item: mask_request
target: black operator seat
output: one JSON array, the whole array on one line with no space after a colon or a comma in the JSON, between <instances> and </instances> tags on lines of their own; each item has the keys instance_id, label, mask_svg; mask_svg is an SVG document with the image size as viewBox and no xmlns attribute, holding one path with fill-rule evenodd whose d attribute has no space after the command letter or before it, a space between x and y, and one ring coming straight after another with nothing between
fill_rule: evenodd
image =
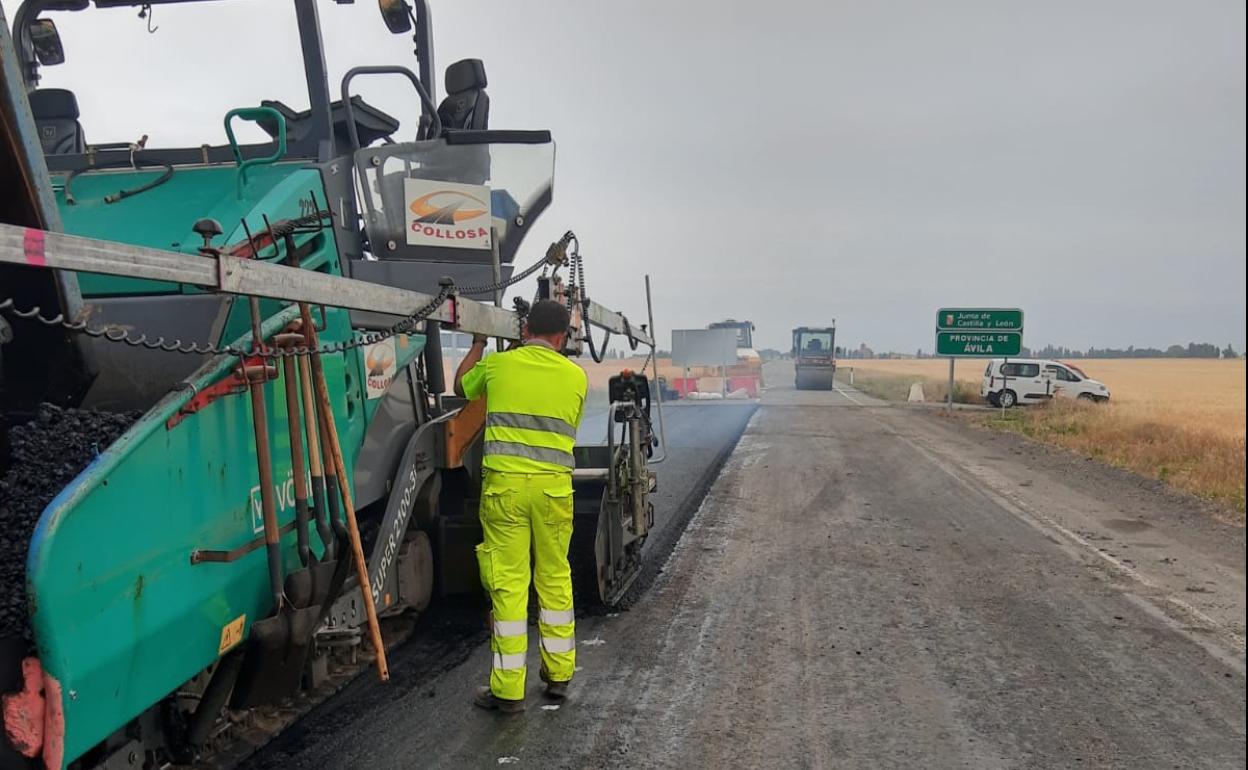
<instances>
[{"instance_id":1,"label":"black operator seat","mask_svg":"<svg viewBox=\"0 0 1248 770\"><path fill-rule=\"evenodd\" d=\"M488 130L489 98L485 91L487 80L483 62L478 59L465 59L454 63L447 68L445 78L446 97L438 108L438 114L444 130Z\"/></svg>"},{"instance_id":2,"label":"black operator seat","mask_svg":"<svg viewBox=\"0 0 1248 770\"><path fill-rule=\"evenodd\" d=\"M68 89L37 89L30 94L29 99L33 117L37 126L41 145L45 155L76 154L86 152L85 134L79 121L80 113L75 95Z\"/></svg>"}]
</instances>

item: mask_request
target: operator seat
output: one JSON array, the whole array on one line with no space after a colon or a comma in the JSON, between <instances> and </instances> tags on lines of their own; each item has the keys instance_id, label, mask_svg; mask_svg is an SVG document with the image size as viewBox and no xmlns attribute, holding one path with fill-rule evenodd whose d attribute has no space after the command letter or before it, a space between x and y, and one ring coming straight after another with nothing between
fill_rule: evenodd
<instances>
[{"instance_id":1,"label":"operator seat","mask_svg":"<svg viewBox=\"0 0 1248 770\"><path fill-rule=\"evenodd\" d=\"M486 130L488 126L489 98L484 90L487 80L483 62L478 59L465 59L454 63L447 68L445 78L446 97L438 108L438 115L444 130Z\"/></svg>"},{"instance_id":2,"label":"operator seat","mask_svg":"<svg viewBox=\"0 0 1248 770\"><path fill-rule=\"evenodd\" d=\"M40 142L45 155L75 154L85 152L86 148L85 136L81 125L78 120L80 115L75 95L69 89L37 89L30 94L29 100L33 116L37 126Z\"/></svg>"}]
</instances>

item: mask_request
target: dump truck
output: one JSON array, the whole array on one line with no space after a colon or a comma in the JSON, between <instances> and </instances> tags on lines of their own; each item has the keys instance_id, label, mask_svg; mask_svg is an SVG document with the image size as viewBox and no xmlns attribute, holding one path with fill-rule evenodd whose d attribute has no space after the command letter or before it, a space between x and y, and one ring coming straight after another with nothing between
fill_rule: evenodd
<instances>
[{"instance_id":1,"label":"dump truck","mask_svg":"<svg viewBox=\"0 0 1248 770\"><path fill-rule=\"evenodd\" d=\"M808 389L833 390L836 365L835 346L835 337L836 329L834 325L825 327L798 327L793 330L792 356L795 372L795 388L799 390Z\"/></svg>"},{"instance_id":2,"label":"dump truck","mask_svg":"<svg viewBox=\"0 0 1248 770\"><path fill-rule=\"evenodd\" d=\"M437 100L429 7L425 1L380 0L381 21L390 33L414 38L416 68L384 62L353 65L331 89L316 0L283 2L289 26L259 31L297 36L301 58L290 62L307 91L268 100L222 110L227 143L159 147L145 137L103 143L83 131L76 91L42 84L48 69L85 52L65 47L55 23L71 14L128 13L174 25L171 7L202 0L25 0L15 11L11 35L0 10L0 162L7 193L0 209L0 519L6 528L0 630L1 768L157 767L198 761L232 729L224 715L284 702L358 659L387 679L385 627L446 597L477 591L483 407L447 395L440 345L442 329L518 341L531 299L566 301L573 318L566 354L601 356L594 329L653 350L652 322L636 323L586 297L579 243L571 231L516 270L521 243L553 199L554 143L548 130L498 130L489 126L484 64L469 58L446 68L446 98ZM576 447L573 562L577 604L614 605L636 577L653 510L659 402L643 370L611 378L607 443ZM354 92L360 81L382 76L406 82L420 117L410 128ZM207 3L223 22L249 31L248 5ZM204 72L231 49L215 45L171 54L204 57ZM507 289L535 277L538 291L504 306ZM376 11L358 8L358 24L377 24ZM262 138L249 143L237 139L244 123ZM129 88L128 83L103 81L87 88Z\"/></svg>"}]
</instances>

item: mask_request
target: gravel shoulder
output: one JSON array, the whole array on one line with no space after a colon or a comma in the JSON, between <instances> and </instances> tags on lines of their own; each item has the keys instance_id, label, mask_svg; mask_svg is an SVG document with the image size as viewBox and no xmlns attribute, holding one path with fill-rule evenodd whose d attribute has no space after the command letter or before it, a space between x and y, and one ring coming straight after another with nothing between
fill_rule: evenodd
<instances>
[{"instance_id":1,"label":"gravel shoulder","mask_svg":"<svg viewBox=\"0 0 1248 770\"><path fill-rule=\"evenodd\" d=\"M1200 628L1201 638L1212 634L1237 653L1242 672L1245 630L1245 528L1233 522L1234 514L1152 479L1109 466L1087 456L980 426L970 419L950 419L939 413L924 412L907 421L914 430L914 442L947 462L956 461L964 472L1040 528L1045 529L1083 557L1092 556L1107 571L1182 625Z\"/></svg>"}]
</instances>

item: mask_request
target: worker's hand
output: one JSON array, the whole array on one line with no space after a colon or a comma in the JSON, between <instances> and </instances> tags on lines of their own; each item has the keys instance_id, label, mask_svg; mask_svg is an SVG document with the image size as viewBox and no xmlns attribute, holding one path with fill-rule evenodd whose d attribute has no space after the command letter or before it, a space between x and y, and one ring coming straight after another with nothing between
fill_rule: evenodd
<instances>
[{"instance_id":1,"label":"worker's hand","mask_svg":"<svg viewBox=\"0 0 1248 770\"><path fill-rule=\"evenodd\" d=\"M485 345L489 339L488 335L474 334L473 337L473 345Z\"/></svg>"}]
</instances>

